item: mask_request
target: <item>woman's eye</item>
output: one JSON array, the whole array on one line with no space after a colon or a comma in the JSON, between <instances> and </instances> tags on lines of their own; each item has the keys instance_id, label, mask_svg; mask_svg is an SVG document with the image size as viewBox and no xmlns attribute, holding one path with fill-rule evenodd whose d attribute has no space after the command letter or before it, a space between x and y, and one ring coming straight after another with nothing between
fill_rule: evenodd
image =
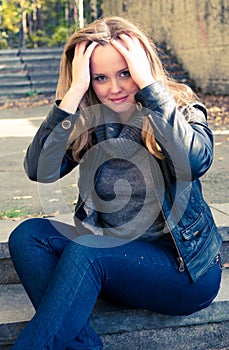
<instances>
[{"instance_id":1,"label":"woman's eye","mask_svg":"<svg viewBox=\"0 0 229 350\"><path fill-rule=\"evenodd\" d=\"M126 77L130 77L130 73L129 70L128 70L121 72L120 76L125 78Z\"/></svg>"},{"instance_id":2,"label":"woman's eye","mask_svg":"<svg viewBox=\"0 0 229 350\"><path fill-rule=\"evenodd\" d=\"M102 75L94 77L94 81L95 80L99 82L102 82L106 80L106 76Z\"/></svg>"}]
</instances>

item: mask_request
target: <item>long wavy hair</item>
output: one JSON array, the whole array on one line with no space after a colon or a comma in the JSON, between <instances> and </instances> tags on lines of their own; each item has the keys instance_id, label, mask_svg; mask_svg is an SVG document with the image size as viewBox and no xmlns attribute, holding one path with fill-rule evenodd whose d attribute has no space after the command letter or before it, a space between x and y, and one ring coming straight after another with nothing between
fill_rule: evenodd
<instances>
[{"instance_id":1,"label":"long wavy hair","mask_svg":"<svg viewBox=\"0 0 229 350\"><path fill-rule=\"evenodd\" d=\"M121 33L132 34L138 38L145 51L151 66L152 74L155 80L160 80L176 101L179 108L189 104L194 99L194 93L191 88L186 85L175 82L168 74L165 70L158 55L158 50L156 46L146 33L124 18L113 16L97 20L80 30L71 35L67 41L61 58L60 67L60 71L56 95L56 99L62 99L70 87L72 80L72 63L74 55L74 50L76 45L83 41L96 42L103 46L109 44L111 39L117 39ZM88 129L80 134L78 129L76 133L76 129L80 124L78 119L77 127L74 128L69 139L69 147L72 148L72 152L74 159L78 161L80 152L85 148L89 148L92 144L91 136L94 128ZM148 150L156 157L160 159L164 157L161 149L154 138L153 130L147 117L145 115L142 130L142 138ZM79 109L85 111L87 107L94 106L100 103L91 85L80 102ZM81 121L82 129L85 128L85 119L82 111Z\"/></svg>"}]
</instances>

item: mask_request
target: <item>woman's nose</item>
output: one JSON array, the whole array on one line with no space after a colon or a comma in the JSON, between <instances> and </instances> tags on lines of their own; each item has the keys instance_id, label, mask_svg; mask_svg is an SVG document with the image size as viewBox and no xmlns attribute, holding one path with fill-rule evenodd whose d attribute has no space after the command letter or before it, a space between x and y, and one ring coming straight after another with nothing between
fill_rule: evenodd
<instances>
[{"instance_id":1,"label":"woman's nose","mask_svg":"<svg viewBox=\"0 0 229 350\"><path fill-rule=\"evenodd\" d=\"M120 82L119 83L118 79L112 79L111 81L110 88L110 92L116 94L122 90L122 88Z\"/></svg>"}]
</instances>

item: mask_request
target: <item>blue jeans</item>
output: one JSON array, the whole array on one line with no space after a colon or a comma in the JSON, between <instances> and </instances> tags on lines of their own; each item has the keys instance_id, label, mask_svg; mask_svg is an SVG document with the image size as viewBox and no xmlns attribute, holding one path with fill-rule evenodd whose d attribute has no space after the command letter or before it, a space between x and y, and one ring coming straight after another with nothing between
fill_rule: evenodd
<instances>
[{"instance_id":1,"label":"blue jeans","mask_svg":"<svg viewBox=\"0 0 229 350\"><path fill-rule=\"evenodd\" d=\"M208 306L218 293L221 277L221 267L217 258L208 270L197 282L193 283L187 272L179 272L176 260L177 253L170 239L163 239L152 242L146 242L138 240L110 248L98 248L82 245L66 237L75 237L75 227L66 224L55 222L55 226L49 219L34 218L23 222L12 232L9 242L10 253L16 270L23 285L36 310L35 315L21 333L12 348L14 350L56 350L73 349L96 350L102 349L102 343L100 337L90 325L89 318L98 297L102 295L108 298L140 308L171 315L187 315ZM92 240L115 239L98 236L91 236Z\"/></svg>"}]
</instances>

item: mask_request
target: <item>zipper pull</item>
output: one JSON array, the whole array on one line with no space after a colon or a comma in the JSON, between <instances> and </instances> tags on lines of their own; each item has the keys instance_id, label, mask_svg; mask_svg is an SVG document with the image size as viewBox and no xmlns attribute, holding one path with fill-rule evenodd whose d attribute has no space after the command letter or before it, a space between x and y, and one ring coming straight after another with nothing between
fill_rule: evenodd
<instances>
[{"instance_id":1,"label":"zipper pull","mask_svg":"<svg viewBox=\"0 0 229 350\"><path fill-rule=\"evenodd\" d=\"M181 256L178 257L179 268L179 272L184 272L185 269L184 262Z\"/></svg>"}]
</instances>

